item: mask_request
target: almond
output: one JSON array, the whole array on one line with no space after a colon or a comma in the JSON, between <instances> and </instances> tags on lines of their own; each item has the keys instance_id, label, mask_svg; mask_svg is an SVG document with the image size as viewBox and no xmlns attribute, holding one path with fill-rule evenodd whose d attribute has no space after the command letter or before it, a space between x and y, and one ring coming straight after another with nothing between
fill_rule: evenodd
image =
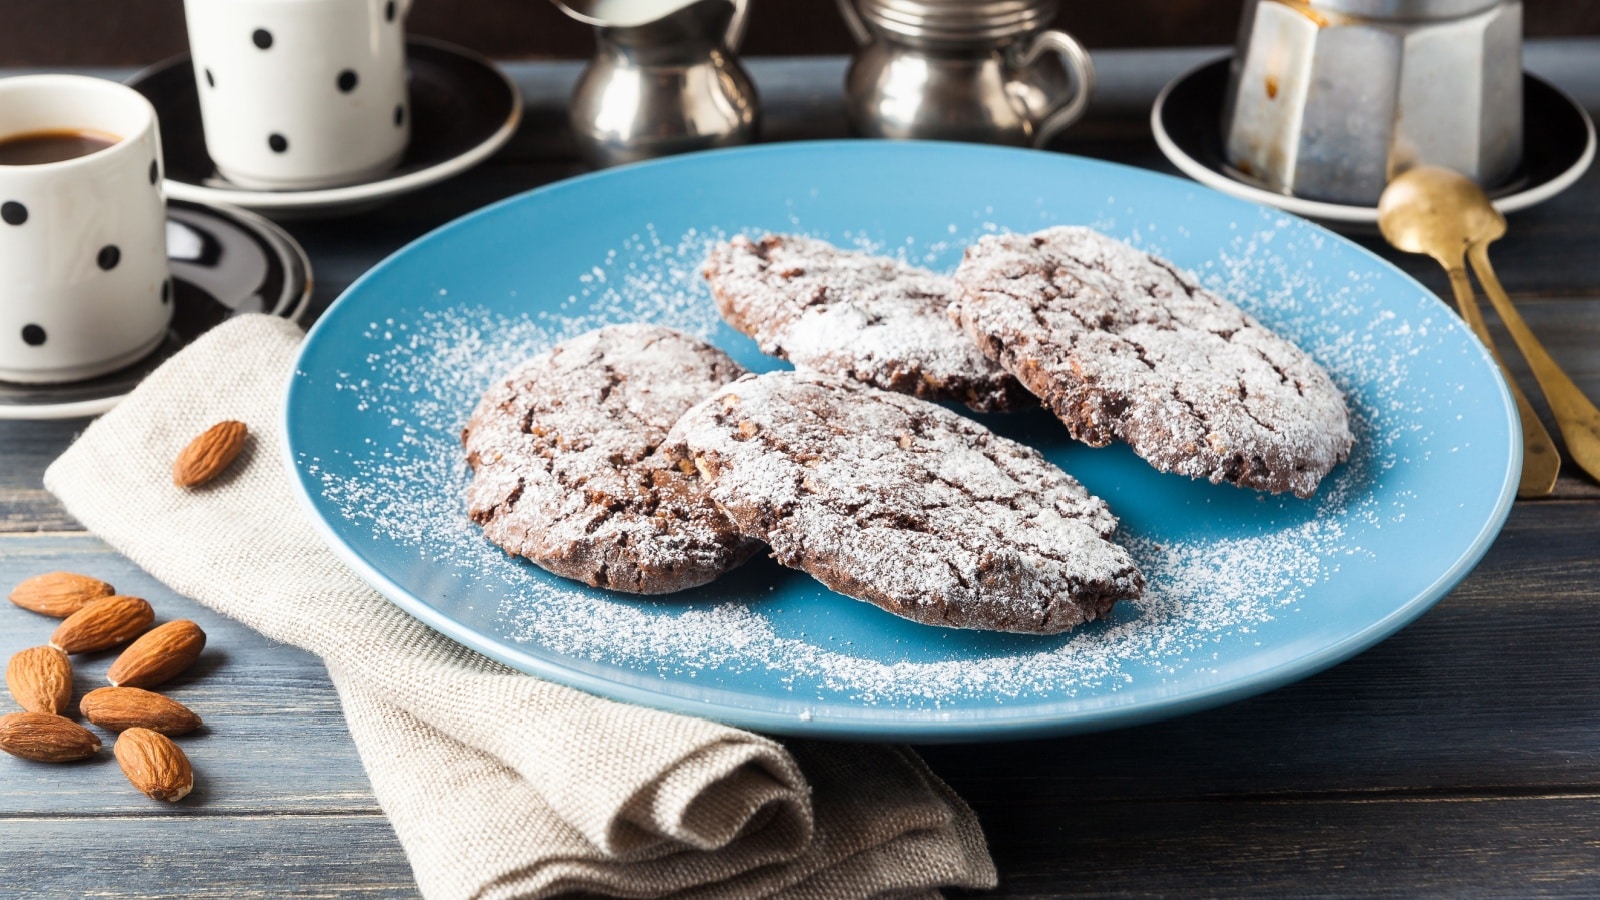
<instances>
[{"instance_id":1,"label":"almond","mask_svg":"<svg viewBox=\"0 0 1600 900\"><path fill-rule=\"evenodd\" d=\"M116 741L113 752L125 775L136 788L154 799L170 802L179 801L192 790L194 779L192 766L184 753L166 736L149 729L135 727L124 731Z\"/></svg>"},{"instance_id":2,"label":"almond","mask_svg":"<svg viewBox=\"0 0 1600 900\"><path fill-rule=\"evenodd\" d=\"M248 434L247 425L235 420L227 420L214 425L190 442L181 452L174 463L172 473L174 485L186 488L201 486L217 477L230 465L243 449Z\"/></svg>"},{"instance_id":3,"label":"almond","mask_svg":"<svg viewBox=\"0 0 1600 900\"><path fill-rule=\"evenodd\" d=\"M17 712L0 716L0 750L22 758L44 762L66 762L80 760L93 755L102 747L99 738L74 722L62 716L35 712Z\"/></svg>"},{"instance_id":4,"label":"almond","mask_svg":"<svg viewBox=\"0 0 1600 900\"><path fill-rule=\"evenodd\" d=\"M48 616L63 618L76 612L91 603L114 594L112 585L91 577L70 572L58 571L35 576L18 584L9 595L11 602L25 609Z\"/></svg>"},{"instance_id":5,"label":"almond","mask_svg":"<svg viewBox=\"0 0 1600 900\"><path fill-rule=\"evenodd\" d=\"M123 595L115 595L91 604L66 618L51 635L50 644L68 654L95 652L129 641L149 628L154 619L154 614L149 604L141 598Z\"/></svg>"},{"instance_id":6,"label":"almond","mask_svg":"<svg viewBox=\"0 0 1600 900\"><path fill-rule=\"evenodd\" d=\"M183 704L164 695L134 687L105 687L88 692L80 701L80 710L91 723L108 730L119 732L135 727L148 729L167 736L176 736L192 732L202 725L201 718Z\"/></svg>"},{"instance_id":7,"label":"almond","mask_svg":"<svg viewBox=\"0 0 1600 900\"><path fill-rule=\"evenodd\" d=\"M206 643L206 634L197 624L189 620L176 620L164 624L146 633L126 649L107 671L107 678L113 686L150 687L163 683L185 671L199 656Z\"/></svg>"},{"instance_id":8,"label":"almond","mask_svg":"<svg viewBox=\"0 0 1600 900\"><path fill-rule=\"evenodd\" d=\"M20 651L11 658L7 666L5 676L7 686L15 699L28 712L63 715L70 704L72 691L72 667L66 654L54 647L40 646Z\"/></svg>"}]
</instances>

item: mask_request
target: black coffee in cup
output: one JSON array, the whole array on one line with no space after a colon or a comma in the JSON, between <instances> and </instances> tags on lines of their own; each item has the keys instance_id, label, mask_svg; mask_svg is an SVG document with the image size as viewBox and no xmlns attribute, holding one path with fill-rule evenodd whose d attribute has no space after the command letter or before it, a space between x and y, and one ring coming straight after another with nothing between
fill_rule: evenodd
<instances>
[{"instance_id":1,"label":"black coffee in cup","mask_svg":"<svg viewBox=\"0 0 1600 900\"><path fill-rule=\"evenodd\" d=\"M92 130L61 130L37 131L0 137L0 165L22 166L53 163L90 155L118 143L120 138Z\"/></svg>"}]
</instances>

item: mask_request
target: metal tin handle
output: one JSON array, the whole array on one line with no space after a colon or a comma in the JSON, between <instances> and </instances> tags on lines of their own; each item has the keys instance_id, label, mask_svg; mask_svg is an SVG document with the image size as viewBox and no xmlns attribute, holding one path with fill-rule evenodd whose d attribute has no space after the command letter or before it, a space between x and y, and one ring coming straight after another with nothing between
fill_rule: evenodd
<instances>
[{"instance_id":1,"label":"metal tin handle","mask_svg":"<svg viewBox=\"0 0 1600 900\"><path fill-rule=\"evenodd\" d=\"M748 15L748 0L732 0L734 8L734 14L725 31L724 39L729 50L734 51L738 50L745 34Z\"/></svg>"},{"instance_id":2,"label":"metal tin handle","mask_svg":"<svg viewBox=\"0 0 1600 900\"><path fill-rule=\"evenodd\" d=\"M837 0L837 5L848 29L857 43L864 46L873 42L872 34L861 17L855 5L855 0Z\"/></svg>"},{"instance_id":3,"label":"metal tin handle","mask_svg":"<svg viewBox=\"0 0 1600 900\"><path fill-rule=\"evenodd\" d=\"M1088 52L1074 37L1057 30L1047 30L1038 33L1025 47L1013 48L1011 63L1015 68L1031 67L1046 51L1053 51L1061 57L1072 82L1072 92L1060 101L1041 121L1036 128L1032 146L1042 147L1057 134L1077 121L1086 110L1095 87L1095 73L1092 60Z\"/></svg>"}]
</instances>

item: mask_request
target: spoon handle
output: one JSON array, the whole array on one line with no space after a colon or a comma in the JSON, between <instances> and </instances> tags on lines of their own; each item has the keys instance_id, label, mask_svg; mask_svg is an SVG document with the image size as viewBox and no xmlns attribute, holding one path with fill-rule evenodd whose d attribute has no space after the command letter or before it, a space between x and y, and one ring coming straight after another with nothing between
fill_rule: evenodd
<instances>
[{"instance_id":1,"label":"spoon handle","mask_svg":"<svg viewBox=\"0 0 1600 900\"><path fill-rule=\"evenodd\" d=\"M1469 249L1469 259L1489 298L1531 369L1547 400L1572 459L1593 478L1600 480L1600 412L1549 354L1516 310L1490 264L1486 241L1473 244Z\"/></svg>"},{"instance_id":2,"label":"spoon handle","mask_svg":"<svg viewBox=\"0 0 1600 900\"><path fill-rule=\"evenodd\" d=\"M1464 319L1492 355L1514 397L1523 435L1524 456L1517 494L1521 499L1547 496L1553 491L1560 467L1560 457L1552 439L1501 357L1488 331L1464 268L1458 261L1456 265L1446 267L1457 304Z\"/></svg>"}]
</instances>

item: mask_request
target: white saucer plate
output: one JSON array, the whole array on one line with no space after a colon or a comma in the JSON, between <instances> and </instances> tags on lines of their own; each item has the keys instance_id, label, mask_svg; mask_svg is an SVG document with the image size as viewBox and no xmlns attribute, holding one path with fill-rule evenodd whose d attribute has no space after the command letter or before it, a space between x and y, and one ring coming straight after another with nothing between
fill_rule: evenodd
<instances>
[{"instance_id":1,"label":"white saucer plate","mask_svg":"<svg viewBox=\"0 0 1600 900\"><path fill-rule=\"evenodd\" d=\"M338 215L366 208L458 175L488 158L512 137L522 118L522 101L516 84L486 58L444 42L414 37L407 41L409 107L413 120L411 142L397 167L380 176L357 184L310 190L252 190L232 184L218 174L206 150L190 56L177 56L134 75L127 84L146 96L158 110L166 171L166 190L169 197L203 203L232 205L284 218Z\"/></svg>"}]
</instances>

